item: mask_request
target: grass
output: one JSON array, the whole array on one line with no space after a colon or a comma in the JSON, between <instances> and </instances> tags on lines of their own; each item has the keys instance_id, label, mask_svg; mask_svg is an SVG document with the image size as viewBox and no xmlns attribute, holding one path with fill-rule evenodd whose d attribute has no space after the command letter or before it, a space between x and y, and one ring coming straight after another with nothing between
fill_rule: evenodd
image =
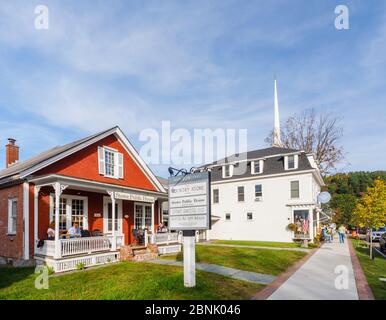
<instances>
[{"instance_id":1,"label":"grass","mask_svg":"<svg viewBox=\"0 0 386 320\"><path fill-rule=\"evenodd\" d=\"M210 273L197 271L196 278L197 284L195 288L184 288L183 283L183 272L181 268L170 266L131 262L123 262L112 265L62 275L49 278L49 289L35 289L34 283L37 276L32 268L0 268L0 300L7 299L28 299L35 300L46 299L63 300L68 299L81 300L85 299L90 300L122 300L137 299L141 300L184 299L190 299L194 300L201 299L209 300L214 299L248 299L264 287L262 285L236 280Z\"/></svg>"},{"instance_id":2,"label":"grass","mask_svg":"<svg viewBox=\"0 0 386 320\"><path fill-rule=\"evenodd\" d=\"M299 248L302 246L298 243L292 242L274 242L258 241L254 241L232 240L213 240L212 243L217 244L227 244L234 245L255 246L273 247L278 248ZM317 245L310 243L308 248L311 249L317 247Z\"/></svg>"},{"instance_id":3,"label":"grass","mask_svg":"<svg viewBox=\"0 0 386 320\"><path fill-rule=\"evenodd\" d=\"M365 242L360 240L351 240L355 249L357 255L370 287L373 293L375 298L381 300L386 300L386 283L379 280L379 278L386 278L386 259L381 256L380 254L374 251L375 260L371 260L369 257L369 248L364 247Z\"/></svg>"},{"instance_id":4,"label":"grass","mask_svg":"<svg viewBox=\"0 0 386 320\"><path fill-rule=\"evenodd\" d=\"M262 249L211 246L206 245L204 246L196 246L196 261L205 263L221 265L222 266L234 268L242 270L274 275L280 274L297 261L304 257L307 253L298 251L294 251ZM180 254L169 256L165 256L164 259L175 259L179 261L183 261L183 253L178 253Z\"/></svg>"}]
</instances>

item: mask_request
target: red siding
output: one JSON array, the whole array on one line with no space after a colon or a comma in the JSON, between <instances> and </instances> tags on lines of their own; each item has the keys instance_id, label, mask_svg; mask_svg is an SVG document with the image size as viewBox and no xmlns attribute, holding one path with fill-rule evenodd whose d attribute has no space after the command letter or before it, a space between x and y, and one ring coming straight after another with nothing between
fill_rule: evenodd
<instances>
[{"instance_id":1,"label":"red siding","mask_svg":"<svg viewBox=\"0 0 386 320\"><path fill-rule=\"evenodd\" d=\"M5 257L15 259L23 259L23 191L23 184L18 185L2 189L0 189L0 257ZM7 235L8 231L8 198L18 198L17 207L17 218L16 235Z\"/></svg>"},{"instance_id":2,"label":"red siding","mask_svg":"<svg viewBox=\"0 0 386 320\"><path fill-rule=\"evenodd\" d=\"M114 135L111 135L94 144L79 151L37 172L36 175L57 174L107 183L148 190L157 191L157 189L138 166L130 155L126 151L122 145ZM98 173L98 146L107 146L116 149L124 155L124 179L117 179L105 177Z\"/></svg>"},{"instance_id":3,"label":"red siding","mask_svg":"<svg viewBox=\"0 0 386 320\"><path fill-rule=\"evenodd\" d=\"M62 194L68 194L88 197L88 229L91 231L98 229L103 232L103 197L107 195L105 194L74 190L69 189ZM39 239L45 239L48 226L50 222L49 219L49 195L55 191L50 187L43 187L39 193L39 208L38 231L38 235ZM129 244L134 242L132 231L134 228L134 202L123 200L122 203L122 231L125 236L125 244ZM156 201L154 214L155 230L158 224L158 204ZM31 241L33 241L33 206L30 210L30 216L32 216L31 222L32 226L31 237ZM94 213L100 213L102 217L94 217ZM30 197L34 198L31 194ZM128 218L124 217L128 215Z\"/></svg>"}]
</instances>

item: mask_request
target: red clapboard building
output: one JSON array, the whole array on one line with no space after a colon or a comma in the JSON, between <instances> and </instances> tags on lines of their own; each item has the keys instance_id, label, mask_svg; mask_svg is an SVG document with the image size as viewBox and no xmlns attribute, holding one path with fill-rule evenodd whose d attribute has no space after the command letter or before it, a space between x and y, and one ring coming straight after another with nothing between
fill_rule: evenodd
<instances>
[{"instance_id":1,"label":"red clapboard building","mask_svg":"<svg viewBox=\"0 0 386 320\"><path fill-rule=\"evenodd\" d=\"M30 159L19 162L19 148L12 138L6 146L6 169L0 171L0 256L2 261L16 265L38 262L45 262L57 271L74 270L79 263L87 266L100 264L119 260L119 247L134 244L148 237L140 238L138 230L145 230L153 234L162 217L161 208L163 202L168 200L164 187L141 158L118 126L63 146L56 147ZM82 231L82 236L73 236L68 234L68 230L76 224ZM50 224L55 236L49 240L47 234Z\"/></svg>"}]
</instances>

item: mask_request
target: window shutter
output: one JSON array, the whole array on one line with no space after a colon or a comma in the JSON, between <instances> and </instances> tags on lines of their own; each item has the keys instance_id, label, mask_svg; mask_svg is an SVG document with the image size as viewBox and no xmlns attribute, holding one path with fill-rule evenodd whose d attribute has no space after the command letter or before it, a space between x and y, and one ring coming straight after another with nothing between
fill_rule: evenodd
<instances>
[{"instance_id":1,"label":"window shutter","mask_svg":"<svg viewBox=\"0 0 386 320\"><path fill-rule=\"evenodd\" d=\"M98 147L98 160L99 174L104 175L105 175L105 155L104 148L102 147Z\"/></svg>"},{"instance_id":2,"label":"window shutter","mask_svg":"<svg viewBox=\"0 0 386 320\"><path fill-rule=\"evenodd\" d=\"M117 153L118 161L118 178L123 179L124 176L123 171L123 154L121 153Z\"/></svg>"}]
</instances>

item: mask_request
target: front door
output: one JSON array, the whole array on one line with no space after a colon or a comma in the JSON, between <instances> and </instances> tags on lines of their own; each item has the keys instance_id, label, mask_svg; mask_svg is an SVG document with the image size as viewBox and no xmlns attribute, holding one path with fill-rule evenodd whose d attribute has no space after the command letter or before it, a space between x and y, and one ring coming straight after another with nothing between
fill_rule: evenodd
<instances>
[{"instance_id":1,"label":"front door","mask_svg":"<svg viewBox=\"0 0 386 320\"><path fill-rule=\"evenodd\" d=\"M146 229L151 230L152 220L152 206L147 204L145 204L135 203L135 229Z\"/></svg>"},{"instance_id":2,"label":"front door","mask_svg":"<svg viewBox=\"0 0 386 320\"><path fill-rule=\"evenodd\" d=\"M104 214L103 232L106 234L112 234L112 205L111 198L109 197L104 197L104 210L103 214ZM122 234L122 200L116 200L115 203L115 228L117 236Z\"/></svg>"}]
</instances>

